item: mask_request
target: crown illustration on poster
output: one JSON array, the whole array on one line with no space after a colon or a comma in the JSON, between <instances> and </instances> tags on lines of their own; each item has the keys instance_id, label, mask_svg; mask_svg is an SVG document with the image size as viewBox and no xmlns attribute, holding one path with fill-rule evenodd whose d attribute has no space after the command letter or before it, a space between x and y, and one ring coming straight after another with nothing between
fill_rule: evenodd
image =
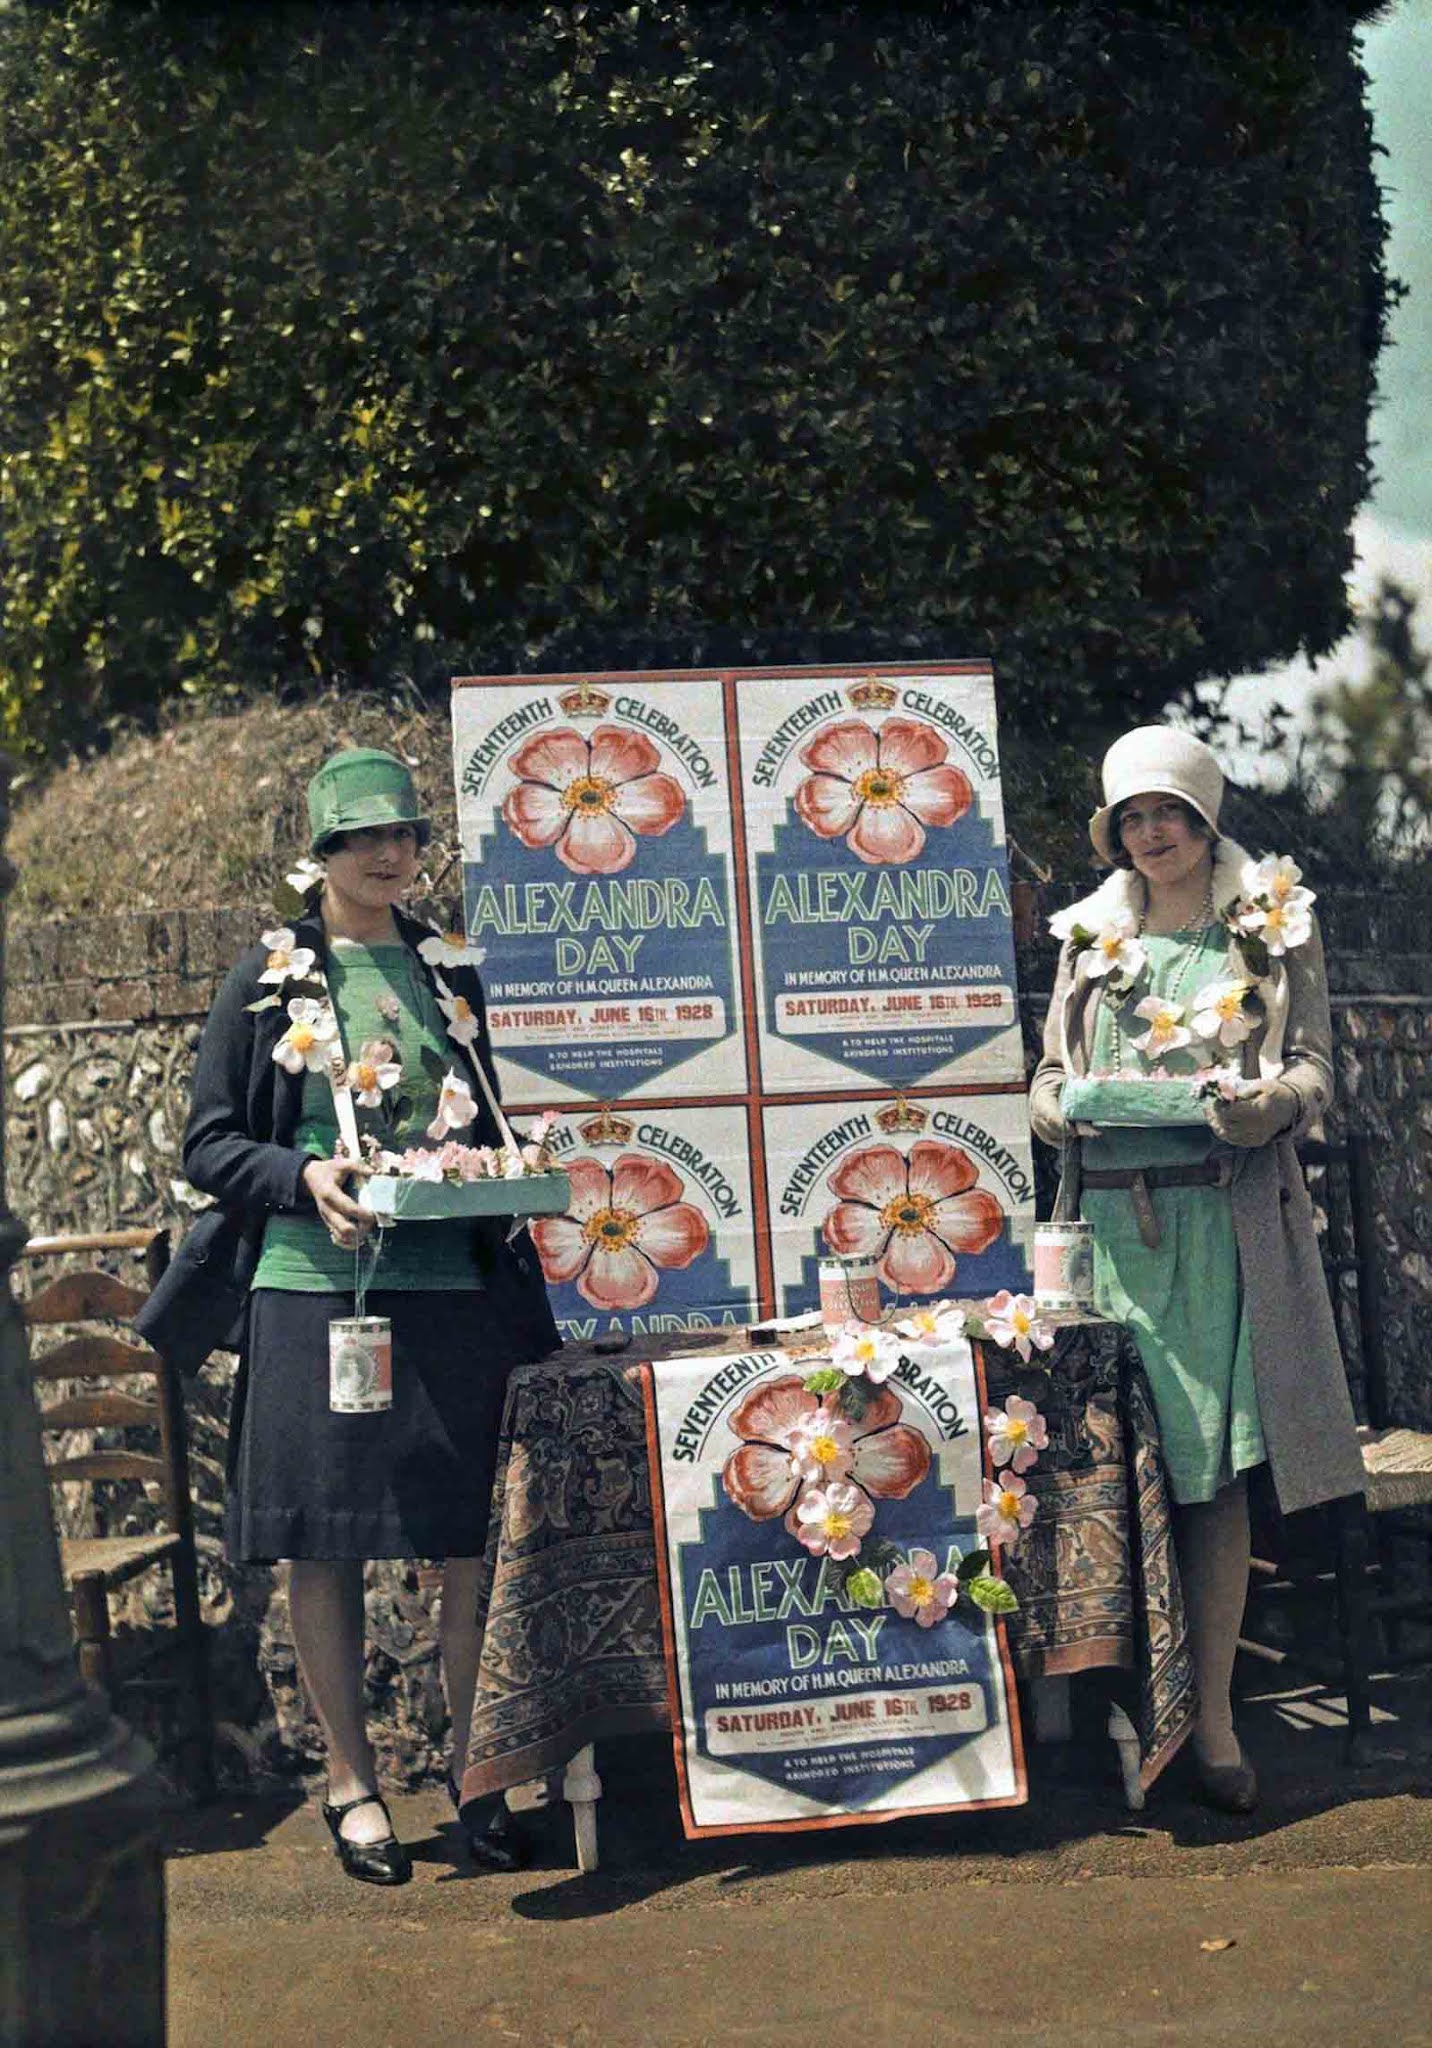
<instances>
[{"instance_id":1,"label":"crown illustration on poster","mask_svg":"<svg viewBox=\"0 0 1432 2048\"><path fill-rule=\"evenodd\" d=\"M890 1134L906 1131L917 1132L923 1129L928 1121L928 1112L919 1105L911 1102L903 1095L897 1094L893 1101L876 1114L875 1121L883 1131Z\"/></svg>"},{"instance_id":2,"label":"crown illustration on poster","mask_svg":"<svg viewBox=\"0 0 1432 2048\"><path fill-rule=\"evenodd\" d=\"M897 704L899 697L898 689L890 683L871 674L846 690L847 701L859 710L888 709Z\"/></svg>"},{"instance_id":3,"label":"crown illustration on poster","mask_svg":"<svg viewBox=\"0 0 1432 2048\"><path fill-rule=\"evenodd\" d=\"M612 700L610 696L584 678L575 689L562 693L558 700L561 711L569 717L593 717L603 715L609 710Z\"/></svg>"},{"instance_id":4,"label":"crown illustration on poster","mask_svg":"<svg viewBox=\"0 0 1432 2048\"><path fill-rule=\"evenodd\" d=\"M632 1121L615 1114L609 1105L604 1105L596 1116L579 1126L579 1135L585 1143L596 1146L607 1144L618 1145L630 1143L635 1127Z\"/></svg>"}]
</instances>

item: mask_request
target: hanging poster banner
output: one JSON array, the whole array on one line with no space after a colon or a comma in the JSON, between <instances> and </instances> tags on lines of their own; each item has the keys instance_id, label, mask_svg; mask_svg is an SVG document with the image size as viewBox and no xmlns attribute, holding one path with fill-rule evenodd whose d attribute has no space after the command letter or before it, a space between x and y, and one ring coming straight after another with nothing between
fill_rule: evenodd
<instances>
[{"instance_id":1,"label":"hanging poster banner","mask_svg":"<svg viewBox=\"0 0 1432 2048\"><path fill-rule=\"evenodd\" d=\"M454 681L453 738L468 938L488 950L483 975L504 1097L514 1104L666 1094L739 1095L748 1086L739 1004L730 799L721 683L717 679L559 679Z\"/></svg>"},{"instance_id":2,"label":"hanging poster banner","mask_svg":"<svg viewBox=\"0 0 1432 2048\"><path fill-rule=\"evenodd\" d=\"M910 1814L1023 1803L1026 1787L1016 1701L1001 1624L957 1589L956 1567L981 1546L975 1528L983 1481L981 1395L970 1344L913 1347L884 1384L868 1387L862 1413L832 1450L826 1407L804 1382L825 1359L793 1361L781 1351L661 1363L644 1369L673 1724L684 1827L689 1836L885 1821ZM844 1479L810 1488L821 1457L837 1457Z\"/></svg>"},{"instance_id":3,"label":"hanging poster banner","mask_svg":"<svg viewBox=\"0 0 1432 2048\"><path fill-rule=\"evenodd\" d=\"M992 674L972 663L963 673L765 674L736 677L746 857L750 876L762 1091L804 1094L870 1083L899 1089L1021 1081L1023 1074Z\"/></svg>"},{"instance_id":4,"label":"hanging poster banner","mask_svg":"<svg viewBox=\"0 0 1432 2048\"><path fill-rule=\"evenodd\" d=\"M582 1341L620 1330L634 1336L746 1325L755 1318L757 1302L747 1111L736 1105L651 1110L629 1105L560 1113L548 1144L555 1162L568 1177L572 1197L566 1214L534 1218L530 1227L562 1337Z\"/></svg>"},{"instance_id":5,"label":"hanging poster banner","mask_svg":"<svg viewBox=\"0 0 1432 2048\"><path fill-rule=\"evenodd\" d=\"M888 1301L911 1303L932 1296L984 1297L1006 1288L1019 1294L1031 1288L1034 1187L1026 1100L1021 1094L936 1098L882 1097L851 1101L767 1105L763 1110L763 1140L777 1309L780 1315L804 1314L818 1303L818 1261L828 1254L871 1258Z\"/></svg>"}]
</instances>

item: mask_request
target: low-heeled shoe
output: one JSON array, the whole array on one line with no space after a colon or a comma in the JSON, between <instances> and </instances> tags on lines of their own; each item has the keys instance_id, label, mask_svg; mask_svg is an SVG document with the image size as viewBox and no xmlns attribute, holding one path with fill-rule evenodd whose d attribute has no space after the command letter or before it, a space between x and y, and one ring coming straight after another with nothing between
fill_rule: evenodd
<instances>
[{"instance_id":1,"label":"low-heeled shoe","mask_svg":"<svg viewBox=\"0 0 1432 2048\"><path fill-rule=\"evenodd\" d=\"M513 1873L525 1868L529 1860L530 1848L526 1838L501 1798L488 1816L474 1825L463 1819L460 1789L449 1771L446 1780L446 1788L473 1863L485 1869L505 1873Z\"/></svg>"},{"instance_id":2,"label":"low-heeled shoe","mask_svg":"<svg viewBox=\"0 0 1432 2048\"><path fill-rule=\"evenodd\" d=\"M410 1855L393 1832L385 1803L378 1794L365 1795L340 1805L333 1805L325 1801L322 1806L323 1816L333 1836L336 1852L345 1873L359 1881L382 1886L399 1886L407 1883L413 1874ZM389 1822L389 1834L380 1840L368 1842L350 1840L341 1834L341 1823L350 1812L370 1803L379 1804Z\"/></svg>"}]
</instances>

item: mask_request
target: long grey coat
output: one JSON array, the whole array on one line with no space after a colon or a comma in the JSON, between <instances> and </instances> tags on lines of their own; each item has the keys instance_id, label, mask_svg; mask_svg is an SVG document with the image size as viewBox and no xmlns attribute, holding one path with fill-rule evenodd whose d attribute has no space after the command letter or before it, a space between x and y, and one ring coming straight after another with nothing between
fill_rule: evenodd
<instances>
[{"instance_id":1,"label":"long grey coat","mask_svg":"<svg viewBox=\"0 0 1432 2048\"><path fill-rule=\"evenodd\" d=\"M1322 943L1315 925L1311 939L1287 954L1277 968L1278 986L1264 989L1266 1017L1244 1046L1244 1073L1254 1076L1281 1052L1283 1075L1302 1099L1302 1113L1292 1128L1264 1147L1232 1149L1231 1198L1251 1332L1255 1382L1271 1474L1284 1513L1364 1490L1364 1476L1347 1382L1318 1251L1311 1204L1293 1146L1321 1117L1332 1097L1331 1028ZM1059 1092L1067 1075L1087 1073L1104 983L1077 970L1065 941L1046 1025L1044 1051L1030 1088L1033 1129L1048 1141L1060 1142ZM1067 917L1095 926L1118 904L1131 879L1120 873ZM1215 889L1219 909L1235 895L1243 851L1225 840L1219 844ZM1077 1175L1080 1163L1077 1139L1067 1146L1065 1171ZM1279 1045L1269 1046L1270 1021Z\"/></svg>"}]
</instances>

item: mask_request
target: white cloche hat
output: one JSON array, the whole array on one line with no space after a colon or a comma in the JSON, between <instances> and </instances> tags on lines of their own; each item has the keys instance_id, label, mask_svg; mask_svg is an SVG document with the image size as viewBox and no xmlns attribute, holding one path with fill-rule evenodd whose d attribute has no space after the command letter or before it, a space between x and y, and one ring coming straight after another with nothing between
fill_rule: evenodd
<instances>
[{"instance_id":1,"label":"white cloche hat","mask_svg":"<svg viewBox=\"0 0 1432 2048\"><path fill-rule=\"evenodd\" d=\"M1102 763L1103 805L1089 820L1089 834L1097 852L1108 864L1114 864L1118 850L1111 832L1112 815L1120 803L1142 793L1176 796L1190 805L1216 834L1224 783L1223 773L1212 750L1192 733L1173 727L1156 725L1134 728L1112 744Z\"/></svg>"}]
</instances>

